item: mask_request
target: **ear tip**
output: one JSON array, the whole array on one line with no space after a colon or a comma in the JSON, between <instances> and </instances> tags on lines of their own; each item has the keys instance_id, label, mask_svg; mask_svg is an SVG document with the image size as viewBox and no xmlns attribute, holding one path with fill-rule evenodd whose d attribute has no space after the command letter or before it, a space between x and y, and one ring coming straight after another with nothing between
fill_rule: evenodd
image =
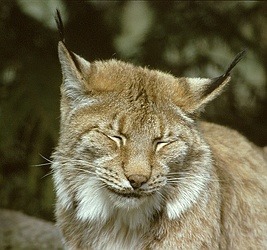
<instances>
[{"instance_id":1,"label":"ear tip","mask_svg":"<svg viewBox=\"0 0 267 250\"><path fill-rule=\"evenodd\" d=\"M59 41L58 44L59 49L60 48L65 47L65 46L63 41Z\"/></svg>"},{"instance_id":2,"label":"ear tip","mask_svg":"<svg viewBox=\"0 0 267 250\"><path fill-rule=\"evenodd\" d=\"M63 41L59 41L58 44L58 50L59 54L60 52L64 52L68 51L64 42Z\"/></svg>"},{"instance_id":3,"label":"ear tip","mask_svg":"<svg viewBox=\"0 0 267 250\"><path fill-rule=\"evenodd\" d=\"M231 81L231 75L228 75L226 79L225 78L225 83L227 83Z\"/></svg>"},{"instance_id":4,"label":"ear tip","mask_svg":"<svg viewBox=\"0 0 267 250\"><path fill-rule=\"evenodd\" d=\"M65 43L63 41L59 41L58 44L58 54L60 62L62 62L66 60L66 57L68 57L69 52L67 48L66 47Z\"/></svg>"}]
</instances>

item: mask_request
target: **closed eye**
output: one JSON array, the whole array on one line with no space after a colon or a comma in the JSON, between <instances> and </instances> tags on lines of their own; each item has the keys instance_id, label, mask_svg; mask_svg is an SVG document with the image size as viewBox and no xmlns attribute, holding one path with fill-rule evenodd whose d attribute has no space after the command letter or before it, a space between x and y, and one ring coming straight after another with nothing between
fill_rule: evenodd
<instances>
[{"instance_id":1,"label":"closed eye","mask_svg":"<svg viewBox=\"0 0 267 250\"><path fill-rule=\"evenodd\" d=\"M156 151L158 151L162 148L172 142L168 141L157 141L156 144L156 148L155 146Z\"/></svg>"},{"instance_id":2,"label":"closed eye","mask_svg":"<svg viewBox=\"0 0 267 250\"><path fill-rule=\"evenodd\" d=\"M178 138L170 138L168 139L162 140L158 139L160 140L155 140L155 150L158 151L164 147L170 144L178 141Z\"/></svg>"},{"instance_id":3,"label":"closed eye","mask_svg":"<svg viewBox=\"0 0 267 250\"><path fill-rule=\"evenodd\" d=\"M116 143L118 147L119 147L125 144L125 138L122 136L115 135L111 136L112 135L107 135L108 139L109 138Z\"/></svg>"}]
</instances>

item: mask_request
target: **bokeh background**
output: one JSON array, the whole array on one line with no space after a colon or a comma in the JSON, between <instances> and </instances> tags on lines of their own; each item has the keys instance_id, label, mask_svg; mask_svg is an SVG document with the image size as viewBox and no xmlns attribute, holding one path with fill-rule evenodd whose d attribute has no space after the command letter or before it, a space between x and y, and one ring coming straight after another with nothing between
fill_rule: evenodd
<instances>
[{"instance_id":1,"label":"bokeh background","mask_svg":"<svg viewBox=\"0 0 267 250\"><path fill-rule=\"evenodd\" d=\"M204 77L215 77L222 74L236 54L243 48L247 48L247 55L238 65L232 73L232 82L221 96L208 106L201 118L228 126L238 130L259 146L267 146L267 1L261 1L108 1L27 0L26 0L0 0L0 207L17 210L53 221L54 195L49 160L51 154L57 142L59 129L59 107L61 75L57 54L58 35L54 19L56 8L60 10L65 24L66 42L69 49L89 60L116 58L171 73L177 76Z\"/></svg>"}]
</instances>

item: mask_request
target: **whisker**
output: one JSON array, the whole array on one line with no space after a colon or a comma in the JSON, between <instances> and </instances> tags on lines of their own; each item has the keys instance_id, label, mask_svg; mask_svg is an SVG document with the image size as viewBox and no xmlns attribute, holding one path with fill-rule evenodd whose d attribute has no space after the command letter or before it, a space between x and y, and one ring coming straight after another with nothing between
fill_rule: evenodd
<instances>
[{"instance_id":1,"label":"whisker","mask_svg":"<svg viewBox=\"0 0 267 250\"><path fill-rule=\"evenodd\" d=\"M42 158L48 162L53 163L53 161L40 154L39 154Z\"/></svg>"},{"instance_id":2,"label":"whisker","mask_svg":"<svg viewBox=\"0 0 267 250\"><path fill-rule=\"evenodd\" d=\"M172 178L168 178L168 180L175 180L190 179L199 179L197 176L183 176L185 177L182 176L180 177ZM206 178L202 178L200 179L205 179Z\"/></svg>"},{"instance_id":3,"label":"whisker","mask_svg":"<svg viewBox=\"0 0 267 250\"><path fill-rule=\"evenodd\" d=\"M95 172L89 169L79 168L75 167L74 170L78 170L85 173L91 174L95 174Z\"/></svg>"},{"instance_id":4,"label":"whisker","mask_svg":"<svg viewBox=\"0 0 267 250\"><path fill-rule=\"evenodd\" d=\"M49 159L40 154L39 154L43 159L47 161L46 163L36 164L30 165L34 167L39 167L51 165L51 164L54 162Z\"/></svg>"},{"instance_id":5,"label":"whisker","mask_svg":"<svg viewBox=\"0 0 267 250\"><path fill-rule=\"evenodd\" d=\"M49 162L47 163L35 164L31 166L38 167L39 167L51 165L51 163Z\"/></svg>"},{"instance_id":6,"label":"whisker","mask_svg":"<svg viewBox=\"0 0 267 250\"><path fill-rule=\"evenodd\" d=\"M53 174L53 170L50 170L48 173L41 177L41 179L43 179Z\"/></svg>"},{"instance_id":7,"label":"whisker","mask_svg":"<svg viewBox=\"0 0 267 250\"><path fill-rule=\"evenodd\" d=\"M182 181L190 180L194 179L196 180L200 179L204 181L213 182L225 182L222 180L211 178L207 178L209 177L204 178L202 177L200 178L196 176L184 176L186 177L172 178L167 178L167 182L170 183L180 183Z\"/></svg>"}]
</instances>

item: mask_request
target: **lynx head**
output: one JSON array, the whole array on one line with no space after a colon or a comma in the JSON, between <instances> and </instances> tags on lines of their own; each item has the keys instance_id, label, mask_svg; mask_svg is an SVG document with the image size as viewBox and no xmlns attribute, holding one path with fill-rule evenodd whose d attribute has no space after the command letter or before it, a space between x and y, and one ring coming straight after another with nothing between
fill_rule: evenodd
<instances>
[{"instance_id":1,"label":"lynx head","mask_svg":"<svg viewBox=\"0 0 267 250\"><path fill-rule=\"evenodd\" d=\"M61 107L61 127L59 144L53 158L54 179L57 193L58 205L61 209L74 209L77 219L84 221L106 221L115 214L121 213L133 228L145 222L142 218L149 218L156 212L165 212L169 219L174 219L178 217L188 208L197 201L210 179L212 159L208 145L204 142L198 129L195 117L198 112L210 101L219 95L230 79L229 72L240 59L244 52L240 53L222 76L212 79L190 78L178 78L162 72L134 66L130 64L115 60L89 62L68 50L63 42L59 42L58 50L63 76ZM139 213L138 220L126 218L130 214Z\"/></svg>"}]
</instances>

